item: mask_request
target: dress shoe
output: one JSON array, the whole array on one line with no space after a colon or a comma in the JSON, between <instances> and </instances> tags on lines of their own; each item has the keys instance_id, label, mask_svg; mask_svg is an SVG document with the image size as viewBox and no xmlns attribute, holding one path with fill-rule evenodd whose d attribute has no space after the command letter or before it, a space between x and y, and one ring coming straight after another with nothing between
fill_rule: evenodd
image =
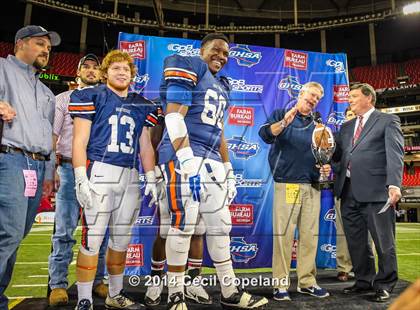
<instances>
[{"instance_id":1,"label":"dress shoe","mask_svg":"<svg viewBox=\"0 0 420 310\"><path fill-rule=\"evenodd\" d=\"M338 272L337 277L338 280L344 282L348 281L349 275L347 272Z\"/></svg>"},{"instance_id":2,"label":"dress shoe","mask_svg":"<svg viewBox=\"0 0 420 310\"><path fill-rule=\"evenodd\" d=\"M378 289L377 291L376 289L375 295L373 295L370 299L371 301L378 302L386 302L390 300L390 292L389 292L386 290L382 289Z\"/></svg>"},{"instance_id":3,"label":"dress shoe","mask_svg":"<svg viewBox=\"0 0 420 310\"><path fill-rule=\"evenodd\" d=\"M372 290L372 288L365 288L359 287L355 285L353 285L353 286L345 288L344 287L343 293L346 294L362 294L373 291Z\"/></svg>"},{"instance_id":4,"label":"dress shoe","mask_svg":"<svg viewBox=\"0 0 420 310\"><path fill-rule=\"evenodd\" d=\"M66 289L62 288L54 288L56 289L52 289L52 290L49 297L49 305L54 307L55 306L60 306L67 305L68 303L68 295Z\"/></svg>"}]
</instances>

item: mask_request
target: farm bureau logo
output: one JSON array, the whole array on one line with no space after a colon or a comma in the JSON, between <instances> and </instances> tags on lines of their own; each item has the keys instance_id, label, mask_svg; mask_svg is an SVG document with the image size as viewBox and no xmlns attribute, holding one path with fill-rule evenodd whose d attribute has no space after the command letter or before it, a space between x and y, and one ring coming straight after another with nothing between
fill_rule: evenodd
<instances>
[{"instance_id":1,"label":"farm bureau logo","mask_svg":"<svg viewBox=\"0 0 420 310\"><path fill-rule=\"evenodd\" d=\"M255 52L250 50L248 46L248 45L241 44L237 44L237 45L231 48L229 52L229 56L236 59L238 65L241 66L251 67L259 63L262 58L262 56L261 52Z\"/></svg>"},{"instance_id":2,"label":"farm bureau logo","mask_svg":"<svg viewBox=\"0 0 420 310\"><path fill-rule=\"evenodd\" d=\"M343 62L332 59L328 59L326 62L326 65L334 68L336 73L341 73L345 72L344 62L343 64Z\"/></svg>"},{"instance_id":3,"label":"farm bureau logo","mask_svg":"<svg viewBox=\"0 0 420 310\"><path fill-rule=\"evenodd\" d=\"M146 55L145 45L145 41L144 40L140 40L138 41L131 42L127 41L121 41L120 44L120 48L123 52L127 52L129 55L135 59L145 59Z\"/></svg>"},{"instance_id":4,"label":"farm bureau logo","mask_svg":"<svg viewBox=\"0 0 420 310\"><path fill-rule=\"evenodd\" d=\"M200 54L200 48L194 48L192 44L186 45L177 44L173 43L168 45L167 48L170 51L176 52L178 55L190 57L197 56L201 55Z\"/></svg>"},{"instance_id":5,"label":"farm bureau logo","mask_svg":"<svg viewBox=\"0 0 420 310\"><path fill-rule=\"evenodd\" d=\"M257 255L258 249L257 244L255 243L247 243L244 239L244 237L233 237L231 238L230 249L231 255L234 262L247 263Z\"/></svg>"},{"instance_id":6,"label":"farm bureau logo","mask_svg":"<svg viewBox=\"0 0 420 310\"><path fill-rule=\"evenodd\" d=\"M336 126L341 126L345 121L345 116L344 112L332 112L328 117L327 124L330 124Z\"/></svg>"},{"instance_id":7,"label":"farm bureau logo","mask_svg":"<svg viewBox=\"0 0 420 310\"><path fill-rule=\"evenodd\" d=\"M132 92L141 93L146 86L150 78L148 74L141 75L137 74L136 75L133 80L133 81L130 85L130 91Z\"/></svg>"},{"instance_id":8,"label":"farm bureau logo","mask_svg":"<svg viewBox=\"0 0 420 310\"><path fill-rule=\"evenodd\" d=\"M293 98L297 98L302 87L302 84L300 84L298 77L297 77L289 75L288 76L280 80L278 87L280 90L287 90L289 96Z\"/></svg>"},{"instance_id":9,"label":"farm bureau logo","mask_svg":"<svg viewBox=\"0 0 420 310\"><path fill-rule=\"evenodd\" d=\"M237 80L230 77L228 77L229 83L232 88L232 91L240 92L253 93L262 93L263 91L263 85L256 85L246 84L246 80L242 79Z\"/></svg>"},{"instance_id":10,"label":"farm bureau logo","mask_svg":"<svg viewBox=\"0 0 420 310\"><path fill-rule=\"evenodd\" d=\"M233 153L235 158L238 159L244 159L246 160L253 156L255 156L258 152L260 148L259 144L255 143L251 143L246 141L245 138L238 136L234 136L227 140L227 145L229 150Z\"/></svg>"}]
</instances>

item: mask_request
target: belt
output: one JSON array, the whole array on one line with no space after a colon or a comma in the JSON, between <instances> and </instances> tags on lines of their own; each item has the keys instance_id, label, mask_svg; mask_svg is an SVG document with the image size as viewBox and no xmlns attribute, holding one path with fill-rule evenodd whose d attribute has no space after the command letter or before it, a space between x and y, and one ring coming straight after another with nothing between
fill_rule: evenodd
<instances>
[{"instance_id":1,"label":"belt","mask_svg":"<svg viewBox=\"0 0 420 310\"><path fill-rule=\"evenodd\" d=\"M38 153L29 152L19 148L10 146L2 145L0 145L0 152L3 153L20 153L25 155L33 159L33 160L42 161L48 161L50 160L50 156L49 155L45 155Z\"/></svg>"},{"instance_id":2,"label":"belt","mask_svg":"<svg viewBox=\"0 0 420 310\"><path fill-rule=\"evenodd\" d=\"M65 157L63 156L58 154L57 157L56 155L57 160L56 164L59 165L61 165L63 163L68 163L72 164L72 158Z\"/></svg>"}]
</instances>

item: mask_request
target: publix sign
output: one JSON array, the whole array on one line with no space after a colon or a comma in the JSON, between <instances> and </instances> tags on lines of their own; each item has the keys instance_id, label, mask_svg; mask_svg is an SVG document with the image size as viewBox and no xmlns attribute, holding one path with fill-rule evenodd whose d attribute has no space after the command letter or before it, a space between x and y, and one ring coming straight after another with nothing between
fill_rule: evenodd
<instances>
[{"instance_id":1,"label":"publix sign","mask_svg":"<svg viewBox=\"0 0 420 310\"><path fill-rule=\"evenodd\" d=\"M61 76L56 74L48 73L41 73L39 77L41 79L52 81L59 81L61 80Z\"/></svg>"}]
</instances>

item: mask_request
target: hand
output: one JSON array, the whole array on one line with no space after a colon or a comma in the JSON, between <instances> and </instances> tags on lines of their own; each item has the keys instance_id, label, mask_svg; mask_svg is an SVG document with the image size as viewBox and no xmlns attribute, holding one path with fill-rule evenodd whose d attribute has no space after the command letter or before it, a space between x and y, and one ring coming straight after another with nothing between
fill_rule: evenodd
<instances>
[{"instance_id":1,"label":"hand","mask_svg":"<svg viewBox=\"0 0 420 310\"><path fill-rule=\"evenodd\" d=\"M75 185L77 199L82 208L90 209L93 205L91 193L91 186L86 173L86 168L82 166L83 167L78 167L74 169L75 178L75 182L76 186Z\"/></svg>"},{"instance_id":2,"label":"hand","mask_svg":"<svg viewBox=\"0 0 420 310\"><path fill-rule=\"evenodd\" d=\"M43 194L41 194L45 197L49 197L52 194L54 186L53 180L44 180L43 185Z\"/></svg>"},{"instance_id":3,"label":"hand","mask_svg":"<svg viewBox=\"0 0 420 310\"><path fill-rule=\"evenodd\" d=\"M166 198L166 184L164 181L164 177L163 177L161 169L160 170L159 166L155 166L156 185L157 191L158 202Z\"/></svg>"},{"instance_id":4,"label":"hand","mask_svg":"<svg viewBox=\"0 0 420 310\"><path fill-rule=\"evenodd\" d=\"M227 192L228 204L230 204L233 200L237 194L236 183L236 179L235 177L233 168L231 163L229 162L225 162L224 164L226 173L227 183Z\"/></svg>"},{"instance_id":5,"label":"hand","mask_svg":"<svg viewBox=\"0 0 420 310\"><path fill-rule=\"evenodd\" d=\"M389 310L415 310L420 308L420 278L401 293L396 300L392 303L388 309Z\"/></svg>"},{"instance_id":6,"label":"hand","mask_svg":"<svg viewBox=\"0 0 420 310\"><path fill-rule=\"evenodd\" d=\"M330 174L332 169L331 170L331 165L327 164L320 166L320 173L322 177L326 179L327 178L328 178Z\"/></svg>"},{"instance_id":7,"label":"hand","mask_svg":"<svg viewBox=\"0 0 420 310\"><path fill-rule=\"evenodd\" d=\"M146 172L146 185L144 193L145 196L151 195L151 201L150 199L149 207L151 207L158 202L158 197L156 183L156 178L154 170L149 170L151 171Z\"/></svg>"},{"instance_id":8,"label":"hand","mask_svg":"<svg viewBox=\"0 0 420 310\"><path fill-rule=\"evenodd\" d=\"M283 119L284 122L286 127L292 123L298 111L295 105L293 108L288 111L285 115Z\"/></svg>"},{"instance_id":9,"label":"hand","mask_svg":"<svg viewBox=\"0 0 420 310\"><path fill-rule=\"evenodd\" d=\"M389 186L388 191L389 198L390 200L390 204L394 207L396 207L397 202L399 201L402 196L400 188L392 186Z\"/></svg>"},{"instance_id":10,"label":"hand","mask_svg":"<svg viewBox=\"0 0 420 310\"><path fill-rule=\"evenodd\" d=\"M55 191L59 191L58 190L60 186L60 178L57 172L57 170L55 171L54 182L54 187Z\"/></svg>"},{"instance_id":11,"label":"hand","mask_svg":"<svg viewBox=\"0 0 420 310\"><path fill-rule=\"evenodd\" d=\"M16 111L13 109L9 103L4 101L0 101L0 115L2 120L7 122L11 122L16 115Z\"/></svg>"},{"instance_id":12,"label":"hand","mask_svg":"<svg viewBox=\"0 0 420 310\"><path fill-rule=\"evenodd\" d=\"M194 201L198 202L202 201L200 199L201 192L200 175L194 175L188 177L190 190L191 190L192 196Z\"/></svg>"},{"instance_id":13,"label":"hand","mask_svg":"<svg viewBox=\"0 0 420 310\"><path fill-rule=\"evenodd\" d=\"M202 194L201 189L202 191L200 176L199 172L201 164L200 159L201 158L195 157L190 147L186 147L176 152L180 165L179 173L184 181L188 181L189 185L192 195L194 202L200 202L200 197Z\"/></svg>"}]
</instances>

